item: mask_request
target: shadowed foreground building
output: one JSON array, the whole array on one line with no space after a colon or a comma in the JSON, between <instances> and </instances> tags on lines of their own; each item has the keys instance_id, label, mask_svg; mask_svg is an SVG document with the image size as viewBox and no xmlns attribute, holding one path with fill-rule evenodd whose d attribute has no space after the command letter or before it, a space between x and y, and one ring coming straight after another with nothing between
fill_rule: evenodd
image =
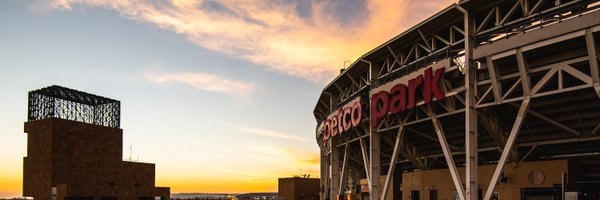
<instances>
[{"instance_id":1,"label":"shadowed foreground building","mask_svg":"<svg viewBox=\"0 0 600 200\"><path fill-rule=\"evenodd\" d=\"M155 187L155 165L148 163L130 162L122 161L122 144L123 132L120 128L120 102L115 100L58 86L51 86L29 92L28 122L25 123L25 131L28 135L27 155L24 159L23 184L23 196L32 197L37 200L62 199L108 200L123 199L170 199L170 187Z\"/></svg>"},{"instance_id":2,"label":"shadowed foreground building","mask_svg":"<svg viewBox=\"0 0 600 200\"><path fill-rule=\"evenodd\" d=\"M278 183L278 195L279 199L284 200L315 200L319 199L320 185L320 179L316 178L309 178L293 177L288 178L279 178Z\"/></svg>"}]
</instances>

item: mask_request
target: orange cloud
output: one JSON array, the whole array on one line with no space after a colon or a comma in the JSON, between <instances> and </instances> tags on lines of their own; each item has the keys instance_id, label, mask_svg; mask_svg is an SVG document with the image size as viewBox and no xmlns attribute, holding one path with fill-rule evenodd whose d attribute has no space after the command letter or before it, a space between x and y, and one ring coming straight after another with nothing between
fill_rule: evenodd
<instances>
[{"instance_id":1,"label":"orange cloud","mask_svg":"<svg viewBox=\"0 0 600 200\"><path fill-rule=\"evenodd\" d=\"M320 158L318 154L317 153L314 157L307 159L301 161L301 163L309 165L316 165L320 164Z\"/></svg>"},{"instance_id":2,"label":"orange cloud","mask_svg":"<svg viewBox=\"0 0 600 200\"><path fill-rule=\"evenodd\" d=\"M344 1L311 1L310 16L302 17L296 10L297 3L279 0L256 0L252 1L242 0L219 1L203 0L173 0L169 2L144 0L53 0L37 4L36 9L55 9L70 10L75 6L98 6L114 10L127 18L150 23L162 28L184 35L192 42L200 47L227 54L258 64L265 65L267 69L316 81L324 81L332 78L343 65L344 61L356 59L363 54L425 18L451 4L453 0L424 1L410 0L365 0L365 6L361 12L366 13L366 17L350 27L344 26L345 22L338 19L332 11ZM212 9L206 4L218 4L220 9ZM347 13L349 18L353 13Z\"/></svg>"}]
</instances>

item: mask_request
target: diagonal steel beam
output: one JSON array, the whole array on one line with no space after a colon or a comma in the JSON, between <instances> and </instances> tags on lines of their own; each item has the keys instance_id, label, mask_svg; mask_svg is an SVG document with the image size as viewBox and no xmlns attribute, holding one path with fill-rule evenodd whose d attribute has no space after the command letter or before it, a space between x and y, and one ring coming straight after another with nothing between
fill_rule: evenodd
<instances>
[{"instance_id":1,"label":"diagonal steel beam","mask_svg":"<svg viewBox=\"0 0 600 200\"><path fill-rule=\"evenodd\" d=\"M567 64L564 65L560 67L563 72L566 72L571 75L587 84L593 84L593 78L584 73L574 68Z\"/></svg>"},{"instance_id":2,"label":"diagonal steel beam","mask_svg":"<svg viewBox=\"0 0 600 200\"><path fill-rule=\"evenodd\" d=\"M385 200L387 197L387 192L390 186L391 178L392 180L393 176L397 158L400 151L400 147L402 142L402 138L404 137L405 127L404 129L404 124L405 120L400 125L398 132L396 136L395 143L391 159L390 158L390 163L387 174L383 189L382 191L381 200ZM406 119L408 118L407 116Z\"/></svg>"},{"instance_id":3,"label":"diagonal steel beam","mask_svg":"<svg viewBox=\"0 0 600 200\"><path fill-rule=\"evenodd\" d=\"M404 144L400 147L402 148L400 152L404 157L406 157L409 162L419 169L425 170L426 168L427 167L423 166L421 162L417 159L419 156L416 152L416 148L414 145Z\"/></svg>"},{"instance_id":4,"label":"diagonal steel beam","mask_svg":"<svg viewBox=\"0 0 600 200\"><path fill-rule=\"evenodd\" d=\"M522 82L522 78L519 78L505 93L502 97L502 100L506 99L509 95L511 95L513 91L517 86L518 85Z\"/></svg>"},{"instance_id":5,"label":"diagonal steel beam","mask_svg":"<svg viewBox=\"0 0 600 200\"><path fill-rule=\"evenodd\" d=\"M528 152L523 156L519 162L521 163L535 150L538 146L539 145L535 145L533 146L532 146Z\"/></svg>"},{"instance_id":6,"label":"diagonal steel beam","mask_svg":"<svg viewBox=\"0 0 600 200\"><path fill-rule=\"evenodd\" d=\"M460 199L464 200L465 196L463 187L461 179L450 149L447 142L443 128L434 113L429 105L427 109L427 113L431 119L439 141L451 174L455 188L458 194Z\"/></svg>"},{"instance_id":7,"label":"diagonal steel beam","mask_svg":"<svg viewBox=\"0 0 600 200\"><path fill-rule=\"evenodd\" d=\"M519 133L528 111L530 103L530 97L526 96L522 102L517 115L506 144L505 145L502 154L498 163L495 170L485 195L484 200L490 200L492 194L497 184L500 175L505 164L509 154L512 148L516 141L516 139Z\"/></svg>"},{"instance_id":8,"label":"diagonal steel beam","mask_svg":"<svg viewBox=\"0 0 600 200\"><path fill-rule=\"evenodd\" d=\"M344 188L345 184L345 178L347 175L347 165L349 156L348 156L350 151L349 150L349 146L347 142L345 145L344 152L344 156L342 164L342 169L340 177L339 188L338 194L342 195L343 193Z\"/></svg>"},{"instance_id":9,"label":"diagonal steel beam","mask_svg":"<svg viewBox=\"0 0 600 200\"><path fill-rule=\"evenodd\" d=\"M592 132L593 134L597 134L600 129L600 122L593 130Z\"/></svg>"},{"instance_id":10,"label":"diagonal steel beam","mask_svg":"<svg viewBox=\"0 0 600 200\"><path fill-rule=\"evenodd\" d=\"M530 77L529 79L528 69L528 65L526 59L523 54L521 48L517 48L519 49L516 49L516 53L519 71L520 76L521 80L521 84L523 91L523 95L526 96L531 94Z\"/></svg>"},{"instance_id":11,"label":"diagonal steel beam","mask_svg":"<svg viewBox=\"0 0 600 200\"><path fill-rule=\"evenodd\" d=\"M370 179L369 164L369 160L366 148L366 146L365 142L363 138L361 138L360 141L361 152L363 160L364 167L367 178L367 180L370 186Z\"/></svg>"},{"instance_id":12,"label":"diagonal steel beam","mask_svg":"<svg viewBox=\"0 0 600 200\"><path fill-rule=\"evenodd\" d=\"M524 16L527 16L529 13L529 0L519 0L519 2L521 5L522 11Z\"/></svg>"},{"instance_id":13,"label":"diagonal steel beam","mask_svg":"<svg viewBox=\"0 0 600 200\"><path fill-rule=\"evenodd\" d=\"M495 12L495 9L498 7L495 7L491 9L490 10L484 19L480 24L479 26L476 30L476 32L480 32L484 26L488 23Z\"/></svg>"},{"instance_id":14,"label":"diagonal steel beam","mask_svg":"<svg viewBox=\"0 0 600 200\"><path fill-rule=\"evenodd\" d=\"M576 136L580 136L581 134L580 132L569 127L544 115L533 110L529 109L529 114L549 123L554 125ZM514 103L510 103L511 106L518 107L518 105Z\"/></svg>"},{"instance_id":15,"label":"diagonal steel beam","mask_svg":"<svg viewBox=\"0 0 600 200\"><path fill-rule=\"evenodd\" d=\"M433 50L431 46L423 33L420 29L417 29L417 31L426 45L427 49L431 52Z\"/></svg>"},{"instance_id":16,"label":"diagonal steel beam","mask_svg":"<svg viewBox=\"0 0 600 200\"><path fill-rule=\"evenodd\" d=\"M403 64L401 60L401 57L400 59L396 53L394 53L394 52L390 46L388 45L386 46L387 48L390 52L394 58L396 63L398 63L399 66L402 66Z\"/></svg>"},{"instance_id":17,"label":"diagonal steel beam","mask_svg":"<svg viewBox=\"0 0 600 200\"><path fill-rule=\"evenodd\" d=\"M503 148L506 142L508 136L508 132L503 125L499 115L491 109L487 108L481 108L477 110L480 117L478 120L482 126L490 135L499 148ZM514 147L510 155L510 159L515 161L519 159L518 156L518 151L517 147ZM500 149L497 150L500 151Z\"/></svg>"},{"instance_id":18,"label":"diagonal steel beam","mask_svg":"<svg viewBox=\"0 0 600 200\"><path fill-rule=\"evenodd\" d=\"M540 80L532 89L532 94L535 94L541 89L545 86L546 86L549 80L557 73L558 69L559 68L551 68Z\"/></svg>"},{"instance_id":19,"label":"diagonal steel beam","mask_svg":"<svg viewBox=\"0 0 600 200\"><path fill-rule=\"evenodd\" d=\"M538 11L538 10L545 1L546 0L538 0L538 1L530 10L528 14L529 15L533 14L533 13Z\"/></svg>"},{"instance_id":20,"label":"diagonal steel beam","mask_svg":"<svg viewBox=\"0 0 600 200\"><path fill-rule=\"evenodd\" d=\"M350 74L351 73L346 73L347 76L356 87L360 87L359 83L357 82L356 81Z\"/></svg>"},{"instance_id":21,"label":"diagonal steel beam","mask_svg":"<svg viewBox=\"0 0 600 200\"><path fill-rule=\"evenodd\" d=\"M417 130L413 128L409 128L407 127L406 129L411 132L416 133L416 134L426 138L433 141L438 142L440 141L438 139L427 134ZM448 144L452 149L456 150L460 149L456 146L451 144Z\"/></svg>"},{"instance_id":22,"label":"diagonal steel beam","mask_svg":"<svg viewBox=\"0 0 600 200\"><path fill-rule=\"evenodd\" d=\"M505 15L502 19L499 24L503 24L507 21L506 20L510 18L521 4L517 1L512 7Z\"/></svg>"}]
</instances>

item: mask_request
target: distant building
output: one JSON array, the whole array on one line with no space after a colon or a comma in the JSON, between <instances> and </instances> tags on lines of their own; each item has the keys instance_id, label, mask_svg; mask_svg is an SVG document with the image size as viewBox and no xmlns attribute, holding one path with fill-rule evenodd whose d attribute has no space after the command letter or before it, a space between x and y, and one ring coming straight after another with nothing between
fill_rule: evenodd
<instances>
[{"instance_id":1,"label":"distant building","mask_svg":"<svg viewBox=\"0 0 600 200\"><path fill-rule=\"evenodd\" d=\"M172 194L171 196L171 200L230 200L234 199L234 195L230 194L222 193L178 193L176 194Z\"/></svg>"},{"instance_id":2,"label":"distant building","mask_svg":"<svg viewBox=\"0 0 600 200\"><path fill-rule=\"evenodd\" d=\"M284 200L319 200L320 184L320 179L316 178L310 178L292 177L290 178L279 178L278 185L278 195L279 199Z\"/></svg>"},{"instance_id":3,"label":"distant building","mask_svg":"<svg viewBox=\"0 0 600 200\"><path fill-rule=\"evenodd\" d=\"M235 199L238 200L277 200L279 199L277 193L248 193L244 194L239 194L235 196Z\"/></svg>"},{"instance_id":4,"label":"distant building","mask_svg":"<svg viewBox=\"0 0 600 200\"><path fill-rule=\"evenodd\" d=\"M122 161L122 146L123 134L120 128L120 101L106 98L58 86L51 86L29 92L28 122L25 123L25 132L28 133L27 157L24 157L23 182L23 195L38 200L109 200L124 199L153 200L159 198L165 200L170 199L170 187L155 187L155 165L150 163L128 162Z\"/></svg>"}]
</instances>

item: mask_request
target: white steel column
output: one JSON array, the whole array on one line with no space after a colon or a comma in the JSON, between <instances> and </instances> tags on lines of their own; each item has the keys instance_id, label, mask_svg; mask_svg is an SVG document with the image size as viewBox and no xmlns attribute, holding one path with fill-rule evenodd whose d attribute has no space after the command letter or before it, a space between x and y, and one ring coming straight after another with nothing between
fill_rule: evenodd
<instances>
[{"instance_id":1,"label":"white steel column","mask_svg":"<svg viewBox=\"0 0 600 200\"><path fill-rule=\"evenodd\" d=\"M324 181L325 179L324 186L324 192L323 190L324 195L323 198L326 199L327 199L330 193L330 169L331 163L329 157L330 159L330 153L329 148L325 148L327 149L326 157L325 155L324 158L326 163L325 166Z\"/></svg>"},{"instance_id":2,"label":"white steel column","mask_svg":"<svg viewBox=\"0 0 600 200\"><path fill-rule=\"evenodd\" d=\"M600 76L597 51L598 50L595 43L593 36L593 33L591 29L586 29L586 33L585 34L587 47L589 63L590 64L591 72L594 88L598 96L600 97Z\"/></svg>"},{"instance_id":3,"label":"white steel column","mask_svg":"<svg viewBox=\"0 0 600 200\"><path fill-rule=\"evenodd\" d=\"M381 165L380 160L380 136L377 130L369 122L368 126L369 142L369 169L368 171L370 199L375 200L381 199L380 198L379 182L380 176L380 169ZM369 62L370 80L370 84L377 78L379 73L380 67L373 65ZM372 101L371 97L369 97L368 105L371 105Z\"/></svg>"},{"instance_id":4,"label":"white steel column","mask_svg":"<svg viewBox=\"0 0 600 200\"><path fill-rule=\"evenodd\" d=\"M330 155L330 171L331 175L330 184L330 199L335 200L337 197L339 189L340 172L339 163L339 157L340 157L339 153L339 149L337 146L337 138L332 137L328 140L330 141L330 146L331 150Z\"/></svg>"},{"instance_id":5,"label":"white steel column","mask_svg":"<svg viewBox=\"0 0 600 200\"><path fill-rule=\"evenodd\" d=\"M379 133L370 126L370 146L369 150L370 158L370 199L375 200L380 199L379 181L380 177L380 141L380 137Z\"/></svg>"},{"instance_id":6,"label":"white steel column","mask_svg":"<svg viewBox=\"0 0 600 200\"><path fill-rule=\"evenodd\" d=\"M466 105L465 114L465 140L466 172L465 170L466 178L466 183L465 198L468 200L478 200L478 152L477 113L475 109L476 77L475 78L477 67L473 60L475 25L473 17L469 15L468 11L459 6L456 7L464 14L465 52L465 107Z\"/></svg>"},{"instance_id":7,"label":"white steel column","mask_svg":"<svg viewBox=\"0 0 600 200\"><path fill-rule=\"evenodd\" d=\"M321 150L320 163L320 200L325 200L326 198L326 191L328 187L327 186L326 181L327 177L326 172L328 167L327 166L325 153L324 149Z\"/></svg>"},{"instance_id":8,"label":"white steel column","mask_svg":"<svg viewBox=\"0 0 600 200\"><path fill-rule=\"evenodd\" d=\"M523 123L529 107L530 101L530 97L526 96L521 105L518 112L517 117L514 123L509 136L503 150L499 161L497 165L487 190L486 191L484 200L490 200L492 194L495 189L497 183L500 175L505 164L509 154L513 146L520 131L522 123Z\"/></svg>"}]
</instances>

